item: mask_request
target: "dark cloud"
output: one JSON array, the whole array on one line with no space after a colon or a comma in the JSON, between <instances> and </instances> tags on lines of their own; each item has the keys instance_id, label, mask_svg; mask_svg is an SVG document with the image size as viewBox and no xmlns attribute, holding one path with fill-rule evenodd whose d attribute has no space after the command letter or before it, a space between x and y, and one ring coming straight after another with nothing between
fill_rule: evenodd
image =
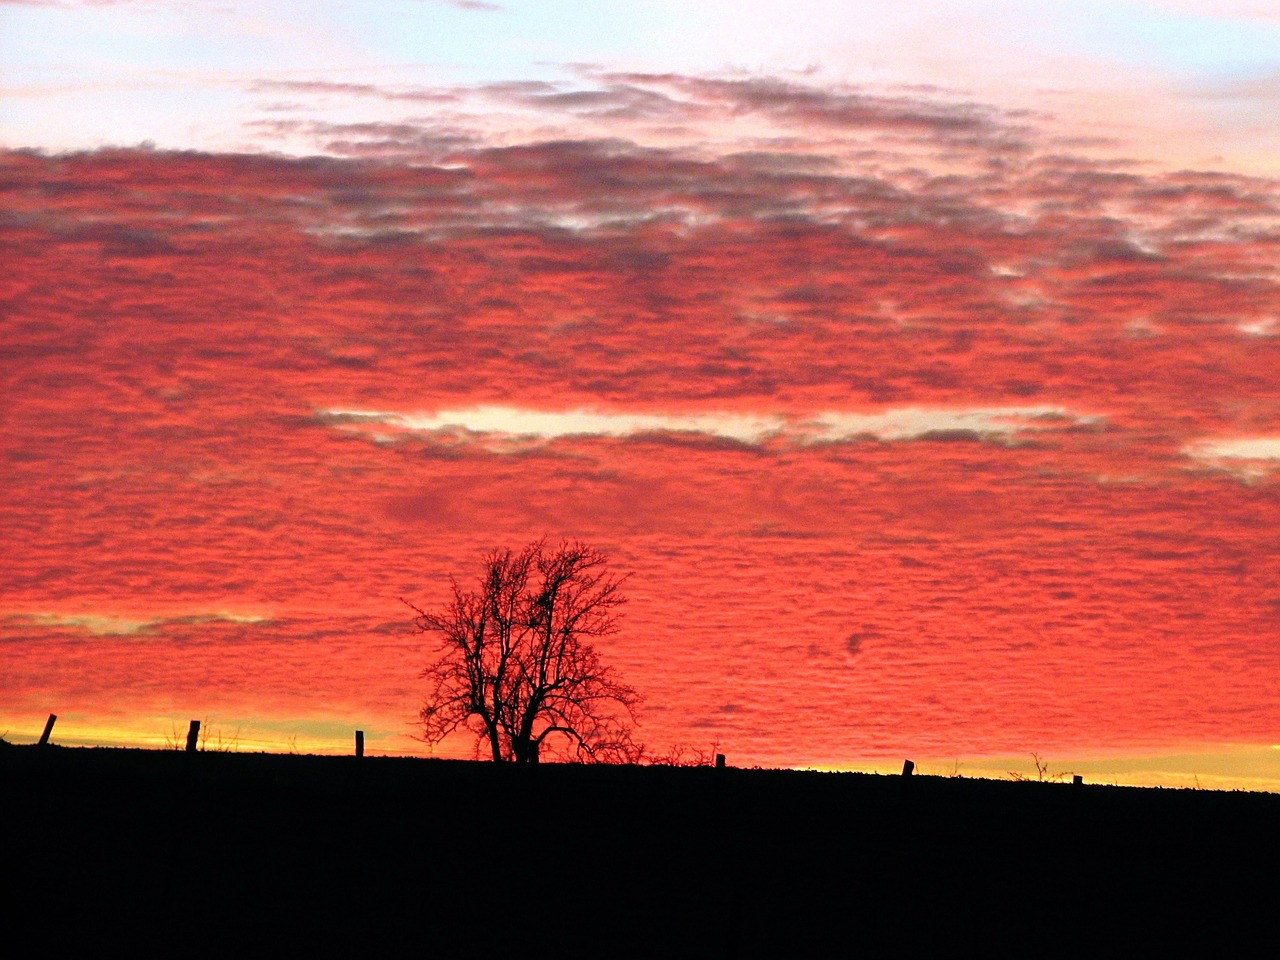
<instances>
[{"instance_id":1,"label":"dark cloud","mask_svg":"<svg viewBox=\"0 0 1280 960\"><path fill-rule=\"evenodd\" d=\"M261 81L250 88L257 92L368 97L393 102L418 103L430 108L450 107L472 116L480 125L495 106L520 109L551 123L612 125L621 139L656 130L695 132L709 124L758 119L773 125L776 138L790 137L801 152L819 143L853 137L895 149L905 145L950 152L965 161L994 165L1016 161L1034 151L1038 137L1031 123L1036 119L1024 111L1000 110L985 104L959 101L938 91L900 88L879 92L853 87L830 87L766 77L731 79L675 74L605 72L587 65L576 69L580 82L515 81L469 86L415 88L332 81Z\"/></svg>"},{"instance_id":2,"label":"dark cloud","mask_svg":"<svg viewBox=\"0 0 1280 960\"><path fill-rule=\"evenodd\" d=\"M713 107L731 116L758 114L779 122L809 129L860 130L906 134L944 142L1021 152L1031 149L1028 139L1031 132L1022 114L997 110L983 104L958 102L917 94L886 95L853 88L820 87L774 78L721 79L670 74L604 73L603 79L644 89L655 87L677 92L705 111Z\"/></svg>"},{"instance_id":3,"label":"dark cloud","mask_svg":"<svg viewBox=\"0 0 1280 960\"><path fill-rule=\"evenodd\" d=\"M492 99L539 110L558 111L606 120L653 121L676 122L710 116L708 106L686 99L676 99L663 92L639 85L626 83L609 83L602 87L589 89L565 89L562 85L543 82L488 84L479 90Z\"/></svg>"}]
</instances>

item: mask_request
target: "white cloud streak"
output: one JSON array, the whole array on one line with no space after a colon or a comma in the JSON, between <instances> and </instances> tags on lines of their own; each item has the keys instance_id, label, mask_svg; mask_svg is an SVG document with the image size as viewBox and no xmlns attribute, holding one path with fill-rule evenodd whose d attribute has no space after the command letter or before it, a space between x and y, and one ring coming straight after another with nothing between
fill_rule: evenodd
<instances>
[{"instance_id":1,"label":"white cloud streak","mask_svg":"<svg viewBox=\"0 0 1280 960\"><path fill-rule=\"evenodd\" d=\"M1280 462L1280 437L1241 437L1236 438L1199 441L1184 448L1184 454L1206 465L1229 472L1247 482L1256 481L1272 472Z\"/></svg>"},{"instance_id":2,"label":"white cloud streak","mask_svg":"<svg viewBox=\"0 0 1280 960\"><path fill-rule=\"evenodd\" d=\"M119 636L142 635L154 633L169 625L205 624L210 623L255 624L268 622L269 618L262 616L225 613L200 614L147 618L135 618L98 614L41 614L12 614L4 618L9 622L24 623L39 627L52 628L70 628L101 636Z\"/></svg>"},{"instance_id":3,"label":"white cloud streak","mask_svg":"<svg viewBox=\"0 0 1280 960\"><path fill-rule=\"evenodd\" d=\"M672 414L637 412L605 412L590 410L548 411L499 406L478 406L430 413L342 409L322 410L320 418L340 428L373 435L377 439L388 443L403 434L470 435L519 442L548 442L567 437L630 437L656 433L690 434L754 445L777 439L800 445L849 442L859 440L899 441L944 436L966 436L1009 443L1020 434L1094 423L1101 419L1053 406L972 408L951 409L906 407L871 413L831 411L804 416L722 413Z\"/></svg>"}]
</instances>

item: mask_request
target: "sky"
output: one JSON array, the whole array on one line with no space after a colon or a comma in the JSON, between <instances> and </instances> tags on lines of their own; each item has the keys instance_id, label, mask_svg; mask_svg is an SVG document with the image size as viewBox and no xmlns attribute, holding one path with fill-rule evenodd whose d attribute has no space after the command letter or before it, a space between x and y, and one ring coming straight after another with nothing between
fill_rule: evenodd
<instances>
[{"instance_id":1,"label":"sky","mask_svg":"<svg viewBox=\"0 0 1280 960\"><path fill-rule=\"evenodd\" d=\"M345 753L361 728L370 754L428 755L415 732L433 640L413 631L410 603L433 608L495 548L576 537L604 551L627 584L623 626L599 651L644 698L637 737L653 750L719 750L735 765L893 771L911 756L921 772L984 775L1078 773L1095 782L1280 790L1280 127L1280 13L1264 0L927 0L909 5L803 0L221 2L0 0L0 352L3 357L0 736L29 743L56 712L55 742L165 747L201 718L213 742L241 749ZM470 756L461 740L436 755Z\"/></svg>"}]
</instances>

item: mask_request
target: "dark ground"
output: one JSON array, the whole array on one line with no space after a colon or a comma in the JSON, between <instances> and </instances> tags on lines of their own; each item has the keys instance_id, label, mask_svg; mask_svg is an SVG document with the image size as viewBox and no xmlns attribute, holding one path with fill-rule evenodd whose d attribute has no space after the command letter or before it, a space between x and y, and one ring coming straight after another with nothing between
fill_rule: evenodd
<instances>
[{"instance_id":1,"label":"dark ground","mask_svg":"<svg viewBox=\"0 0 1280 960\"><path fill-rule=\"evenodd\" d=\"M1280 795L958 779L728 769L543 765L524 769L455 761L2 746L0 750L0 820L3 824L0 936L12 944L34 932L42 951L0 949L8 956L72 956L87 946L125 945L132 955L270 952L436 957L831 957L903 954L986 956L1052 953L1116 956L1199 949L1235 955L1257 934L1270 939L1275 932Z\"/></svg>"}]
</instances>

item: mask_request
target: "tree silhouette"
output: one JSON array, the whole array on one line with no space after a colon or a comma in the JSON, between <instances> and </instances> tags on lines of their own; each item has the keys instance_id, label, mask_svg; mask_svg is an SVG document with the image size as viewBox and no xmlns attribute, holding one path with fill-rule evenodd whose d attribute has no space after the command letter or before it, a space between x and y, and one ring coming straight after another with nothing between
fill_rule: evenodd
<instances>
[{"instance_id":1,"label":"tree silhouette","mask_svg":"<svg viewBox=\"0 0 1280 960\"><path fill-rule=\"evenodd\" d=\"M629 724L640 699L634 689L614 678L588 641L617 632L617 607L626 601L619 590L623 580L607 572L604 554L579 542L567 540L552 550L543 539L518 550L496 550L487 555L477 588L464 589L451 577L453 598L442 610L430 612L404 601L416 614L416 629L441 636L443 652L422 674L432 687L420 714L425 742L434 745L458 729L475 733L477 752L485 743L494 760L536 764L549 737L563 738L564 753L571 758L614 762L633 758Z\"/></svg>"}]
</instances>

